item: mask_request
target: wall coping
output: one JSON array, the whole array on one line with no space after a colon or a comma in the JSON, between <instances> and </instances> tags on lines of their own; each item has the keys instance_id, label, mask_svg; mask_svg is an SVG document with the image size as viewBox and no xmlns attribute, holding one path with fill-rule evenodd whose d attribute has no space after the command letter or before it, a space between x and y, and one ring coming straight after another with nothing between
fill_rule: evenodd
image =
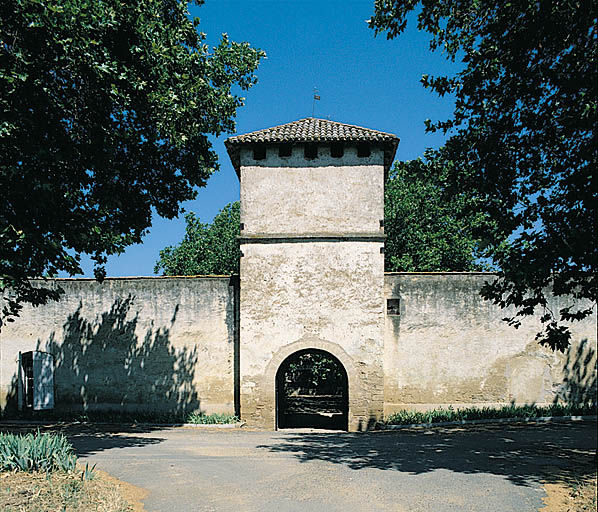
<instances>
[{"instance_id":1,"label":"wall coping","mask_svg":"<svg viewBox=\"0 0 598 512\"><path fill-rule=\"evenodd\" d=\"M103 281L134 280L157 280L180 279L229 279L236 275L192 275L188 276L182 275L178 276L125 276L105 277ZM45 279L41 278L33 278L29 281L41 282L70 281L99 282L97 279L89 277L68 277L66 278L49 278Z\"/></svg>"},{"instance_id":2,"label":"wall coping","mask_svg":"<svg viewBox=\"0 0 598 512\"><path fill-rule=\"evenodd\" d=\"M413 272L384 272L385 277L386 276L417 275L475 275L494 276L498 276L498 272L482 271L441 271L421 272L415 271Z\"/></svg>"},{"instance_id":3,"label":"wall coping","mask_svg":"<svg viewBox=\"0 0 598 512\"><path fill-rule=\"evenodd\" d=\"M155 276L116 276L104 278L104 281L135 280L157 280L180 279L190 280L197 279L229 279L233 277L237 277L237 274L223 275L216 274L212 275L203 275L198 275ZM437 272L384 272L384 276L420 275L475 275L494 276L499 275L495 272L478 272L474 271L470 272L462 271L447 272L439 271ZM70 281L93 282L98 282L94 277L62 277L60 278L32 278L31 281L38 282L57 282Z\"/></svg>"}]
</instances>

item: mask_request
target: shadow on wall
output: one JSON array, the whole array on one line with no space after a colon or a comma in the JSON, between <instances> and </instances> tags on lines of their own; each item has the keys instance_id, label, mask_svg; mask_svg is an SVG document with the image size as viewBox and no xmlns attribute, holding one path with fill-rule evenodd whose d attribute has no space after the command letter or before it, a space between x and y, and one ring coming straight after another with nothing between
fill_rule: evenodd
<instances>
[{"instance_id":1,"label":"shadow on wall","mask_svg":"<svg viewBox=\"0 0 598 512\"><path fill-rule=\"evenodd\" d=\"M570 345L565 354L566 358L563 370L563 381L556 393L554 402L584 404L592 403L594 404L598 403L597 396L598 391L597 378L597 357L596 350L588 339L584 339L578 344L574 345Z\"/></svg>"},{"instance_id":2,"label":"shadow on wall","mask_svg":"<svg viewBox=\"0 0 598 512\"><path fill-rule=\"evenodd\" d=\"M81 302L75 312L70 315L64 325L62 334L53 333L48 340L38 340L37 348L54 354L55 368L54 374L56 411L83 411L100 409L124 412L139 411L180 415L199 410L200 402L193 384L198 357L197 350L186 347L175 349L170 342L170 333L178 312L178 305L174 308L169 327L154 327L152 322L143 335L139 335L139 317L132 309L134 297L130 295L126 298L116 300L110 310L94 320L83 318ZM16 409L16 389L11 394L12 400L11 409Z\"/></svg>"}]
</instances>

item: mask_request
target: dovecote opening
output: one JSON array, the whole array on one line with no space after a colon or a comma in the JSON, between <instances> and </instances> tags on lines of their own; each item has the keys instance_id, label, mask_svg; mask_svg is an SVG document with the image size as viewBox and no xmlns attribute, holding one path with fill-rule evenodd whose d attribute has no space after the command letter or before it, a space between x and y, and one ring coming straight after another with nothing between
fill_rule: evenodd
<instances>
[{"instance_id":1,"label":"dovecote opening","mask_svg":"<svg viewBox=\"0 0 598 512\"><path fill-rule=\"evenodd\" d=\"M398 298L390 298L388 299L387 300L387 315L392 316L400 316L400 299Z\"/></svg>"},{"instance_id":2,"label":"dovecote opening","mask_svg":"<svg viewBox=\"0 0 598 512\"><path fill-rule=\"evenodd\" d=\"M256 160L262 160L266 159L266 146L261 144L259 144L253 146L253 159Z\"/></svg>"},{"instance_id":3,"label":"dovecote opening","mask_svg":"<svg viewBox=\"0 0 598 512\"><path fill-rule=\"evenodd\" d=\"M341 142L333 142L331 145L331 157L335 158L339 158L343 157L344 153L344 144Z\"/></svg>"},{"instance_id":4,"label":"dovecote opening","mask_svg":"<svg viewBox=\"0 0 598 512\"><path fill-rule=\"evenodd\" d=\"M317 158L318 154L317 145L315 144L305 144L304 149L304 157L307 159L313 159Z\"/></svg>"},{"instance_id":5,"label":"dovecote opening","mask_svg":"<svg viewBox=\"0 0 598 512\"><path fill-rule=\"evenodd\" d=\"M284 143L279 145L278 150L279 157L288 157L292 156L292 146L293 145Z\"/></svg>"},{"instance_id":6,"label":"dovecote opening","mask_svg":"<svg viewBox=\"0 0 598 512\"><path fill-rule=\"evenodd\" d=\"M369 143L367 142L362 142L357 144L357 156L362 158L371 156L371 147Z\"/></svg>"}]
</instances>

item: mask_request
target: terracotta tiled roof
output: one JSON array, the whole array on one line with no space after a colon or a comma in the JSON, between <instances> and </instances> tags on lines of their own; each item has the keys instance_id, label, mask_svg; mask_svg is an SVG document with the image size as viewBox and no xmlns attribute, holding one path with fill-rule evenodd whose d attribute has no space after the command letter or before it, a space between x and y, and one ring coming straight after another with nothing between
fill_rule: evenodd
<instances>
[{"instance_id":1,"label":"terracotta tiled roof","mask_svg":"<svg viewBox=\"0 0 598 512\"><path fill-rule=\"evenodd\" d=\"M236 173L240 176L240 152L243 145L248 144L262 143L266 144L287 143L325 142L337 141L373 142L383 147L384 155L384 169L387 174L393 160L400 139L392 134L361 127L323 119L311 118L306 118L297 121L245 134L234 136L225 140L225 145Z\"/></svg>"},{"instance_id":2,"label":"terracotta tiled roof","mask_svg":"<svg viewBox=\"0 0 598 512\"><path fill-rule=\"evenodd\" d=\"M392 134L361 127L323 119L311 118L306 118L297 121L241 135L231 137L225 141L227 145L250 143L300 142L333 141L367 141L390 142L398 141L397 137Z\"/></svg>"}]
</instances>

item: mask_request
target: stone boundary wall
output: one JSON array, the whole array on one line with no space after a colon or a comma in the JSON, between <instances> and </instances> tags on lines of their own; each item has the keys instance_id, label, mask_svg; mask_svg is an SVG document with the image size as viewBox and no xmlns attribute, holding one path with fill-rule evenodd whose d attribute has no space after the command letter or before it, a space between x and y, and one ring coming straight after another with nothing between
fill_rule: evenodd
<instances>
[{"instance_id":1,"label":"stone boundary wall","mask_svg":"<svg viewBox=\"0 0 598 512\"><path fill-rule=\"evenodd\" d=\"M400 409L424 410L449 405L457 407L517 404L546 404L558 401L596 401L596 366L597 324L596 313L582 321L571 324L573 336L569 350L563 354L540 346L534 338L540 328L539 315L525 319L518 330L501 320L514 312L503 310L478 295L484 282L494 279L491 273L386 273L385 278L385 298L399 299L399 315L389 315L386 310L384 367L385 377L385 416ZM564 298L553 298L549 305L553 312L565 306Z\"/></svg>"},{"instance_id":2,"label":"stone boundary wall","mask_svg":"<svg viewBox=\"0 0 598 512\"><path fill-rule=\"evenodd\" d=\"M49 281L50 286L60 286L66 291L61 300L35 308L26 306L14 323L5 324L0 333L0 407L16 408L16 381L19 351L39 350L53 353L55 360L55 406L57 410L106 409L113 410L181 413L194 411L234 413L235 317L236 279L228 277L156 277L152 278L108 278L101 284L91 279L68 279Z\"/></svg>"},{"instance_id":3,"label":"stone boundary wall","mask_svg":"<svg viewBox=\"0 0 598 512\"><path fill-rule=\"evenodd\" d=\"M57 410L97 409L136 410L164 412L234 412L239 402L239 359L243 357L238 348L238 280L234 277L107 278L102 285L91 279L70 279L50 281L51 286L60 285L66 292L61 301L36 308L26 306L17 321L4 325L0 334L0 408L16 408L16 382L18 351L41 350L55 355L55 401ZM538 318L528 318L518 330L500 320L509 314L479 297L479 289L493 274L469 273L408 274L385 274L385 299L399 299L399 315L385 314L384 356L384 414L403 409L423 410L440 406L476 406L530 403L544 404L559 401L596 400L596 376L597 314L573 325L573 343L565 355L539 346L534 338L540 326ZM550 307L557 310L565 304L555 299ZM274 375L277 369L272 363L264 373Z\"/></svg>"}]
</instances>

